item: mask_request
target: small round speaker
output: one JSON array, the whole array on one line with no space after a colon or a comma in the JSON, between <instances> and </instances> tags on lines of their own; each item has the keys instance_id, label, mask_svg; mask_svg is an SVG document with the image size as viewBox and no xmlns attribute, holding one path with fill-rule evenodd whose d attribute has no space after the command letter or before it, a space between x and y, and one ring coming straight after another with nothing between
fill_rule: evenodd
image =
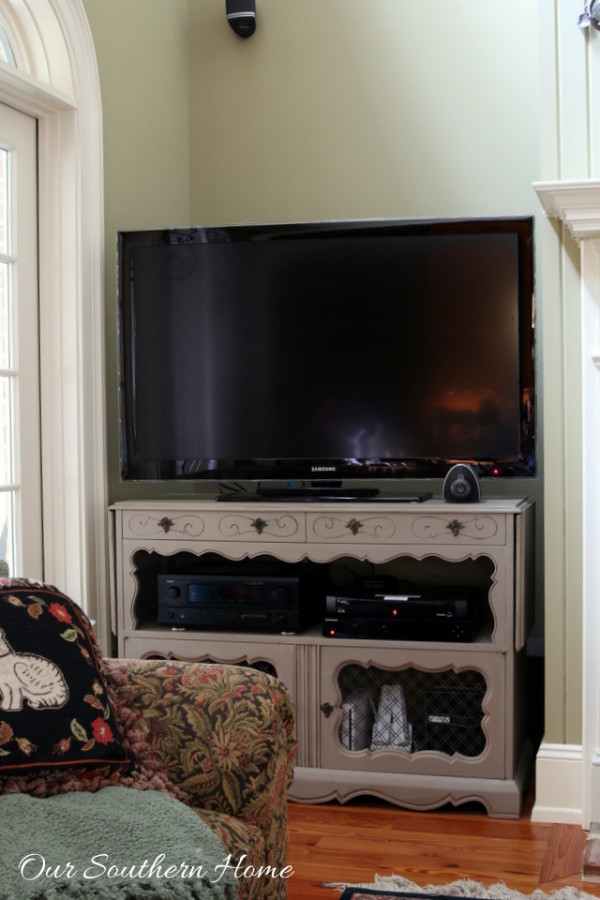
<instances>
[{"instance_id":1,"label":"small round speaker","mask_svg":"<svg viewBox=\"0 0 600 900\"><path fill-rule=\"evenodd\" d=\"M480 482L475 472L468 464L455 464L448 472L445 477L443 485L443 499L450 502L477 502L481 499Z\"/></svg>"}]
</instances>

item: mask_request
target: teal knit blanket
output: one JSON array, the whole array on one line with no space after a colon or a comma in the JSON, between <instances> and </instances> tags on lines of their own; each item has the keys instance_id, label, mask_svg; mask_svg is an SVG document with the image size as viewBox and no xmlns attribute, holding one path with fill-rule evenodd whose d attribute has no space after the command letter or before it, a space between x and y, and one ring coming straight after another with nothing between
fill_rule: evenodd
<instances>
[{"instance_id":1,"label":"teal knit blanket","mask_svg":"<svg viewBox=\"0 0 600 900\"><path fill-rule=\"evenodd\" d=\"M25 794L0 795L0 900L105 900L109 898L159 898L165 900L184 898L205 898L209 900L236 900L239 886L235 873L236 860L231 859L220 842L205 823L189 808L166 793L120 787L107 787L95 793L79 792L38 799Z\"/></svg>"}]
</instances>

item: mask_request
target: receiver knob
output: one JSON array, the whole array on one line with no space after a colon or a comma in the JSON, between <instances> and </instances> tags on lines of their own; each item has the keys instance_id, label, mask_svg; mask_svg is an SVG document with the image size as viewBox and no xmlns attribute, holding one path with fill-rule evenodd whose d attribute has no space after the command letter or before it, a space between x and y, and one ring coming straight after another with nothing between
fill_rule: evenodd
<instances>
[{"instance_id":1,"label":"receiver knob","mask_svg":"<svg viewBox=\"0 0 600 900\"><path fill-rule=\"evenodd\" d=\"M280 606L286 606L290 599L290 592L288 588L284 586L278 586L273 589L271 596L273 601L274 601Z\"/></svg>"}]
</instances>

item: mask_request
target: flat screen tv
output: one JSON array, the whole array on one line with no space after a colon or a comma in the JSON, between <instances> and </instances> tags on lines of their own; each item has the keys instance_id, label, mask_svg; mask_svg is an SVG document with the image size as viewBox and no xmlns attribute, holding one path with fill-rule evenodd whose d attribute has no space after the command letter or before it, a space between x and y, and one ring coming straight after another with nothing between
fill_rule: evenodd
<instances>
[{"instance_id":1,"label":"flat screen tv","mask_svg":"<svg viewBox=\"0 0 600 900\"><path fill-rule=\"evenodd\" d=\"M534 260L532 217L442 220L372 220L297 224L238 225L118 232L121 476L126 481L243 481L297 485L378 484L382 479L441 478L456 462L468 462L481 477L535 477Z\"/></svg>"}]
</instances>

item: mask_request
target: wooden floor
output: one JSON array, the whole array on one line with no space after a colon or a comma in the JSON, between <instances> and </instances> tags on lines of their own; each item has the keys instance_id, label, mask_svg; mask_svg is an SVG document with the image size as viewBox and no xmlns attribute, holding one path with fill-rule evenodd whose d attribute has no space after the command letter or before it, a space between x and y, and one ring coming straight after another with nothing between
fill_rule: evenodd
<instances>
[{"instance_id":1,"label":"wooden floor","mask_svg":"<svg viewBox=\"0 0 600 900\"><path fill-rule=\"evenodd\" d=\"M459 878L472 878L487 885L500 881L526 895L539 888L548 893L568 885L600 897L600 884L582 881L583 856L587 834L577 826L532 823L530 817L532 801L528 796L520 820L490 819L478 805L415 813L374 800L358 799L344 805L335 803L319 805L289 803L290 841L288 860L295 872L288 882L288 900L336 899L340 894L320 886L324 882L372 882L375 875L401 875L419 884L444 884Z\"/></svg>"}]
</instances>

